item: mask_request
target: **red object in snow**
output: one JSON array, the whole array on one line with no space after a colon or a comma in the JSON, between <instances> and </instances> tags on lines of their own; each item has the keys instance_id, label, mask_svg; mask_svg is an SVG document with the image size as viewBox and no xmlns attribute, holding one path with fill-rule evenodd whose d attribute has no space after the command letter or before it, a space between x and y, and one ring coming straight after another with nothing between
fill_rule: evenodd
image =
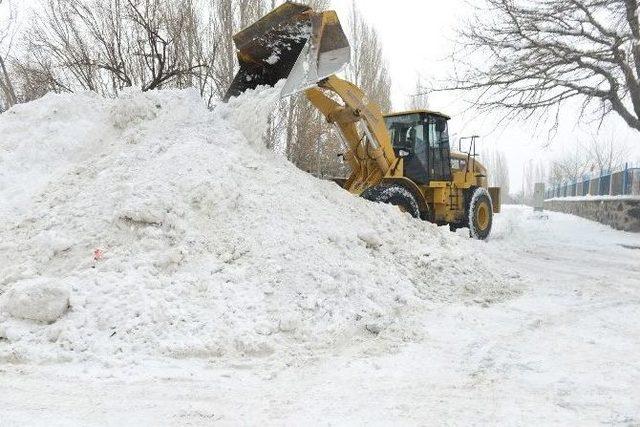
<instances>
[{"instance_id":1,"label":"red object in snow","mask_svg":"<svg viewBox=\"0 0 640 427\"><path fill-rule=\"evenodd\" d=\"M103 257L103 251L100 249L95 249L93 253L95 262L96 261L101 260Z\"/></svg>"}]
</instances>

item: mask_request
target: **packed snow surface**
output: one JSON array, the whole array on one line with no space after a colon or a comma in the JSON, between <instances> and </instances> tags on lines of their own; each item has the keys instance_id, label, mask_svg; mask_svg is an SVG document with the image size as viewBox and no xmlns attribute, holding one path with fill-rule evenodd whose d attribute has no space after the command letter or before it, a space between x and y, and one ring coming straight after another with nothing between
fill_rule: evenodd
<instances>
[{"instance_id":1,"label":"packed snow surface","mask_svg":"<svg viewBox=\"0 0 640 427\"><path fill-rule=\"evenodd\" d=\"M424 312L419 322L426 335L422 340L397 346L392 353L385 349L386 340L375 336L346 348L316 352L313 358L247 358L229 363L215 359L174 360L114 367L92 366L86 362L58 364L0 364L0 419L3 426L195 425L402 425L553 426L640 425L640 361L640 233L625 233L594 222L561 213L533 213L531 208L505 206L497 217L492 238L485 242L471 241L489 258L520 273L525 283L521 295L490 305L445 302Z\"/></svg>"},{"instance_id":2,"label":"packed snow surface","mask_svg":"<svg viewBox=\"0 0 640 427\"><path fill-rule=\"evenodd\" d=\"M484 259L481 246L462 235L414 219L391 206L376 205L350 195L332 183L316 180L263 147L261 137L282 88L254 90L209 112L194 91L129 92L117 99L104 99L91 94L49 95L0 115L0 319L0 361L87 361L127 363L148 358L213 358L311 353L320 348L336 348L374 336L389 343L421 340L422 330L412 319L435 304L459 301L476 305L492 304L518 291L511 272Z\"/></svg>"}]
</instances>

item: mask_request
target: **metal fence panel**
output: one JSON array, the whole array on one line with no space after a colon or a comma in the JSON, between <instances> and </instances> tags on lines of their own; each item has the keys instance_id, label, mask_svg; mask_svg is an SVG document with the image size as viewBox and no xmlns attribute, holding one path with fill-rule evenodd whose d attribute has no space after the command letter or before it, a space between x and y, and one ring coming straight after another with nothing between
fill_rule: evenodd
<instances>
[{"instance_id":1,"label":"metal fence panel","mask_svg":"<svg viewBox=\"0 0 640 427\"><path fill-rule=\"evenodd\" d=\"M610 193L611 175L605 175L600 177L599 182L599 186L598 195L609 195Z\"/></svg>"},{"instance_id":2,"label":"metal fence panel","mask_svg":"<svg viewBox=\"0 0 640 427\"><path fill-rule=\"evenodd\" d=\"M640 195L640 165L634 166L627 164L625 166L614 169L610 171L602 172L598 175L585 176L580 182L566 183L558 185L552 185L545 193L546 198L564 197L585 196L589 195L596 196L603 196L610 195L614 196L623 195Z\"/></svg>"}]
</instances>

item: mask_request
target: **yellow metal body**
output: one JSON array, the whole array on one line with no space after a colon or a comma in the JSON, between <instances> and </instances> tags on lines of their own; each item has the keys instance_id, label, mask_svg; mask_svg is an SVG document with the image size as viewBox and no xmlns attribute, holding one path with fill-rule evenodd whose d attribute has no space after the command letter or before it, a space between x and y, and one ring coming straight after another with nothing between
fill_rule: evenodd
<instances>
[{"instance_id":1,"label":"yellow metal body","mask_svg":"<svg viewBox=\"0 0 640 427\"><path fill-rule=\"evenodd\" d=\"M410 189L418 201L423 218L438 223L450 223L455 224L464 222L466 209L464 191L472 187L487 187L486 168L468 154L452 152L452 181L431 181L425 185L419 185L404 177L403 158L396 156L380 107L369 100L362 90L351 83L333 75L319 82L317 87L306 90L305 94L312 104L320 110L330 123L335 124L348 148L345 158L351 168L352 173L342 187L358 196L366 190L387 181L401 184ZM494 200L493 212L500 212L499 197ZM499 194L499 189L492 189L494 194ZM424 110L416 112L433 113Z\"/></svg>"}]
</instances>

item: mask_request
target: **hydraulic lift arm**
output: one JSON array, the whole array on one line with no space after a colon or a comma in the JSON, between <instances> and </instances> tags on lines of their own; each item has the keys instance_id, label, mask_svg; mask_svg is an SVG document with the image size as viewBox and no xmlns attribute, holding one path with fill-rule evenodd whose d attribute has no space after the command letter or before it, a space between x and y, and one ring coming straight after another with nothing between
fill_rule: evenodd
<instances>
[{"instance_id":1,"label":"hydraulic lift arm","mask_svg":"<svg viewBox=\"0 0 640 427\"><path fill-rule=\"evenodd\" d=\"M305 93L310 102L326 117L329 123L335 124L349 150L345 155L345 159L351 167L352 173L345 186L347 190L357 193L367 188L377 185L382 179L399 166L399 158L395 155L391 142L390 136L385 124L383 115L378 105L369 101L363 91L355 85L334 75L318 82L317 87L307 89ZM342 104L331 98L331 92L341 99Z\"/></svg>"}]
</instances>

